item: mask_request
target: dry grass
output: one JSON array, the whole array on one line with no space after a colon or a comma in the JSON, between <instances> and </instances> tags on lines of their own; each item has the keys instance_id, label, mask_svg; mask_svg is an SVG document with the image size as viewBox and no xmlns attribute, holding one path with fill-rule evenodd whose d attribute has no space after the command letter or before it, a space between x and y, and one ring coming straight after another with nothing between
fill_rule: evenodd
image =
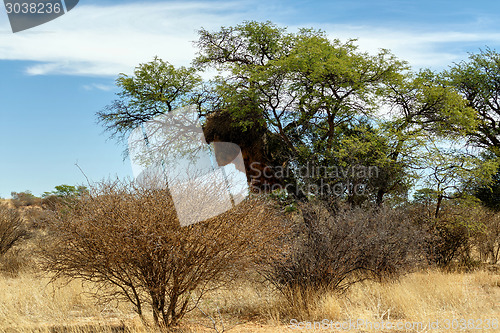
<instances>
[{"instance_id":1,"label":"dry grass","mask_svg":"<svg viewBox=\"0 0 500 333\"><path fill-rule=\"evenodd\" d=\"M124 306L110 308L96 304L95 299L88 294L92 289L76 282L66 283L61 282L50 283L49 278L31 274L22 274L17 277L10 277L6 276L0 277L0 313L0 328L13 327L17 328L40 327L47 327L68 324L102 321L118 318L122 319L129 318L131 312Z\"/></svg>"},{"instance_id":2,"label":"dry grass","mask_svg":"<svg viewBox=\"0 0 500 333\"><path fill-rule=\"evenodd\" d=\"M326 296L318 310L319 314L326 316L332 308L337 311L336 319L358 318L371 321L404 321L419 322L440 321L458 319L500 319L500 276L482 272L478 272L470 274L449 274L438 272L423 272L409 275L394 283L380 284L369 282L355 286L344 299L330 296ZM335 315L330 313L330 317Z\"/></svg>"},{"instance_id":3,"label":"dry grass","mask_svg":"<svg viewBox=\"0 0 500 333\"><path fill-rule=\"evenodd\" d=\"M13 205L11 200L9 199L1 199L0 197L0 204L5 205L10 208L14 208L14 205Z\"/></svg>"},{"instance_id":4,"label":"dry grass","mask_svg":"<svg viewBox=\"0 0 500 333\"><path fill-rule=\"evenodd\" d=\"M179 332L215 332L207 315L214 319L220 332L223 325L230 332L275 332L302 331L290 328L289 322L293 317L301 321L319 321L327 319L337 322L360 319L373 322L425 322L449 319L500 319L500 275L482 271L466 274L431 271L410 274L396 282L386 283L366 282L356 285L343 295L325 293L312 299L308 309L292 308L269 288L262 285L248 282L239 282L228 288L213 294L185 318ZM50 283L48 278L26 273L16 277L0 277L0 332L150 332L136 316L129 304L98 304L87 292L91 291L91 285L82 285L76 282L67 284L60 282ZM406 332L416 332L420 330L402 330ZM384 330L386 332L398 332L398 330ZM308 332L327 330L302 330ZM494 332L499 330L484 330L484 332ZM450 333L455 330L442 330Z\"/></svg>"}]
</instances>

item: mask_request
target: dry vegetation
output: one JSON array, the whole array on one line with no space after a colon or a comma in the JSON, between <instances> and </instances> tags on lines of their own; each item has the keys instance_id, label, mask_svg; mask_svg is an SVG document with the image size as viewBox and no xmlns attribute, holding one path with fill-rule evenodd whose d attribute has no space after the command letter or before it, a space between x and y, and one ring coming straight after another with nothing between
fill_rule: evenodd
<instances>
[{"instance_id":1,"label":"dry vegetation","mask_svg":"<svg viewBox=\"0 0 500 333\"><path fill-rule=\"evenodd\" d=\"M350 210L345 207L307 206L285 216L264 201L247 202L236 210L205 223L180 228L172 212L171 202L166 193L152 189L140 189L107 184L93 189L70 206L64 200L56 213L30 207L18 207L22 220L21 226L30 232L0 258L0 332L158 332L154 318L163 315L161 308L154 308L158 290L164 293L165 306L172 304L171 295L178 295L180 300L188 300L190 311L183 312L169 329L178 332L316 332L333 330L295 330L291 323L329 320L338 323L360 320L375 323L424 323L457 319L498 320L500 312L500 277L498 266L492 265L459 271L423 265L419 242L420 232L405 217L414 217L411 211ZM353 332L430 332L419 328L401 330L361 326L348 329ZM106 274L114 274L126 265L130 284L112 286ZM128 300L123 287L140 292L142 313L138 314L137 304ZM165 246L151 247L152 243L135 241L151 234L160 235ZM147 284L145 271L162 275L168 279L153 279L162 283L152 286ZM173 242L184 243L183 256L174 256L175 249L167 245ZM3 204L3 216L17 222L16 214ZM283 221L304 226L300 228L285 229ZM172 284L175 270L177 278L184 276L183 284ZM275 245L283 241L291 247L281 247L277 257ZM462 333L463 330L431 330ZM171 293L180 287L187 292ZM339 279L348 288L339 288ZM204 296L193 302L195 295ZM323 266L329 263L336 268Z\"/></svg>"},{"instance_id":2,"label":"dry vegetation","mask_svg":"<svg viewBox=\"0 0 500 333\"><path fill-rule=\"evenodd\" d=\"M200 305L201 310L218 320L219 309L225 329L231 332L277 332L298 331L289 328L289 319L294 318L301 320L322 320L326 318L335 321L343 321L354 318L369 321L399 321L424 322L457 318L489 319L498 317L500 310L500 276L491 272L481 271L473 273L445 273L437 271L415 272L397 281L382 283L369 281L353 286L346 294L327 293L314 300L310 309L290 308L287 302L269 288L257 283L240 281L229 287L210 294ZM69 332L110 332L115 331L148 332L152 330L145 327L129 305L125 303L103 305L96 302L88 292L93 291L93 285L74 282L68 284L61 280L50 283L50 278L26 273L16 277L0 277L0 331L29 331L53 332L55 328L67 327ZM198 310L187 315L180 328L179 332L216 332L210 328L213 322ZM221 321L217 320L217 327L221 332Z\"/></svg>"},{"instance_id":3,"label":"dry vegetation","mask_svg":"<svg viewBox=\"0 0 500 333\"><path fill-rule=\"evenodd\" d=\"M43 268L56 276L93 282L99 285L99 296L102 301L124 300L133 304L137 314L146 322L143 314L146 306L152 307L154 323L158 326L170 327L176 325L185 314L194 309L200 299L206 292L230 281L254 264L266 258L272 258L279 249L277 239L283 232L279 228L282 219L268 202L258 199L248 200L227 212L205 221L184 227L180 226L173 200L167 190L151 188L132 184L110 183L95 187L70 208L62 208L47 225L48 233L45 243L51 245L43 247Z\"/></svg>"}]
</instances>

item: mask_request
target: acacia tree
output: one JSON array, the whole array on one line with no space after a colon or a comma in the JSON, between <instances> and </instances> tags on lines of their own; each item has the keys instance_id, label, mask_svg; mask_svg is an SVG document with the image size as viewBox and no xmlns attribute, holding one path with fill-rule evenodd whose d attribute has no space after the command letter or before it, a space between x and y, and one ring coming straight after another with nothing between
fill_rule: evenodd
<instances>
[{"instance_id":1,"label":"acacia tree","mask_svg":"<svg viewBox=\"0 0 500 333\"><path fill-rule=\"evenodd\" d=\"M329 39L324 32L312 29L300 29L296 34L268 22L246 22L233 27L225 27L213 32L201 28L197 45L199 52L192 68L176 68L157 58L151 62L139 65L133 77L121 76L116 82L122 90L117 100L97 116L111 132L125 134L145 121L161 113L169 112L172 108L192 104L196 105L204 123L207 140L234 142L242 147L247 170L252 178L252 161L264 165L255 172L261 174L264 168L284 167L291 171L267 181L288 186L292 195L302 198L307 194L299 190L301 185L307 184L335 186L341 184L346 190L337 196L353 201L370 199L380 205L388 194L404 193L411 183L411 169L415 166L419 149L429 132L440 136L461 135L475 127L475 112L454 89L444 84L431 72L412 73L405 62L397 59L386 49L375 55L361 52L352 40L345 42ZM339 167L345 170L358 165L373 165L381 170L374 179L360 179L341 175L337 177L306 177L298 171L302 168L324 168ZM349 189L360 181L367 185L370 194L354 198ZM203 83L196 71L214 68L219 70L218 77ZM393 110L391 119L381 119L379 114L388 109ZM354 156L343 153L349 150L359 152ZM371 152L364 147L373 147ZM259 179L262 184L267 179Z\"/></svg>"},{"instance_id":2,"label":"acacia tree","mask_svg":"<svg viewBox=\"0 0 500 333\"><path fill-rule=\"evenodd\" d=\"M472 108L468 107L466 101L452 88L442 84L438 76L427 70L423 70L418 73L409 72L399 76L387 85L384 95L385 104L390 111L387 119L380 121L380 128L388 143L387 153L385 163L398 166L400 172L393 172L383 180L377 192L377 202L380 203L385 194L393 192L394 188L405 184L410 185L420 177L419 171L428 167L428 151L423 148L437 140L462 140L467 133L475 128L476 124L475 112Z\"/></svg>"},{"instance_id":3,"label":"acacia tree","mask_svg":"<svg viewBox=\"0 0 500 333\"><path fill-rule=\"evenodd\" d=\"M271 258L281 249L277 239L283 232L283 220L270 203L257 198L246 200L235 208L214 218L185 227L180 226L173 201L168 190L134 184L106 183L93 187L72 205L62 210L49 222L48 229L49 238L43 251L45 269L55 273L54 278L61 277L91 281L100 285L97 296L102 300L123 299L133 304L136 312L145 321L145 310L152 309L154 322L160 327L176 325L186 313L194 308L205 293L231 280L260 260ZM191 190L190 197L196 194Z\"/></svg>"},{"instance_id":4,"label":"acacia tree","mask_svg":"<svg viewBox=\"0 0 500 333\"><path fill-rule=\"evenodd\" d=\"M494 174L498 167L498 160L487 159L485 160L475 154L449 146L447 147L439 146L430 139L426 148L427 168L427 175L423 178L428 190L432 190L432 195L436 201L434 217L438 219L443 200L467 199L470 195L470 190L477 184L487 184L491 182Z\"/></svg>"},{"instance_id":5,"label":"acacia tree","mask_svg":"<svg viewBox=\"0 0 500 333\"><path fill-rule=\"evenodd\" d=\"M373 115L384 84L406 66L387 51L381 51L376 57L360 52L351 40L346 43L328 39L325 33L311 29L301 29L296 35L269 23L246 22L240 25L211 32L201 29L198 44L201 53L194 63L203 68L214 67L230 73L213 82L218 88L215 93L224 95L215 109L231 113L236 127L245 126L245 116L250 108L265 121L268 136L277 138L279 142L274 151L269 152L275 165L300 166L312 166L340 165L335 152L339 149L338 143L346 131L357 126L363 126L368 116ZM314 179L304 179L294 174L290 182L314 182ZM340 179L332 179L327 182L335 183Z\"/></svg>"},{"instance_id":6,"label":"acacia tree","mask_svg":"<svg viewBox=\"0 0 500 333\"><path fill-rule=\"evenodd\" d=\"M135 128L159 115L169 112L190 102L191 95L201 82L201 78L193 68L181 67L177 68L155 56L153 61L142 64L135 69L133 77L121 73L116 81L116 85L121 89L117 99L100 112L97 113L98 119L112 135L123 139L129 132Z\"/></svg>"},{"instance_id":7,"label":"acacia tree","mask_svg":"<svg viewBox=\"0 0 500 333\"><path fill-rule=\"evenodd\" d=\"M500 119L500 54L497 52L488 48L477 54L471 54L468 60L456 64L442 74L444 82L450 86L455 88L467 101L470 107L476 111L478 121L478 125L475 130L469 132L470 143L489 150L500 157L500 127L499 123Z\"/></svg>"},{"instance_id":8,"label":"acacia tree","mask_svg":"<svg viewBox=\"0 0 500 333\"><path fill-rule=\"evenodd\" d=\"M380 169L376 177L362 180L368 187L370 195L377 204L381 204L386 194L405 193L415 175L410 172L419 166L420 148L430 133L445 138L462 136L476 127L475 112L453 88L443 84L437 75L426 70L413 74L405 62L397 59L386 49L373 56L359 51L353 40L343 43L338 40L330 40L324 32L311 29L301 29L296 35L270 23L246 22L235 27L223 28L215 32L200 30L199 55L194 63L201 67L213 67L230 73L215 80L216 93L222 96L215 110L225 110L232 115L236 126L245 125L246 110L250 108L266 121L268 131L280 139L278 158L273 161L278 165L327 167L336 166L347 168L359 165L373 165ZM360 179L344 178L323 179L322 182L354 184ZM294 175L293 182L320 181ZM392 117L388 120L378 117L386 109L390 109ZM353 198L347 189L346 196L349 201ZM243 108L241 101L247 101Z\"/></svg>"}]
</instances>

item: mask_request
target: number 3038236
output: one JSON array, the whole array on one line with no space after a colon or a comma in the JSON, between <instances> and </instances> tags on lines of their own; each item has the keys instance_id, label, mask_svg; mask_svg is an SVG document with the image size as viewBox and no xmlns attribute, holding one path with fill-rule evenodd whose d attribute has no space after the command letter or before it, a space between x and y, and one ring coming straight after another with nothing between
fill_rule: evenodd
<instances>
[{"instance_id":1,"label":"number 3038236","mask_svg":"<svg viewBox=\"0 0 500 333\"><path fill-rule=\"evenodd\" d=\"M451 320L447 319L448 320L444 320L444 329L462 329L462 330L466 329L487 330L493 329L495 330L499 328L499 323L498 319L491 319L493 320L485 319L486 320L478 319L474 320L473 318L468 320L464 319L455 319Z\"/></svg>"},{"instance_id":2,"label":"number 3038236","mask_svg":"<svg viewBox=\"0 0 500 333\"><path fill-rule=\"evenodd\" d=\"M7 14L15 13L13 14L50 14L54 13L57 14L62 11L61 4L59 3L31 2L32 3L25 2L27 3L5 3Z\"/></svg>"}]
</instances>

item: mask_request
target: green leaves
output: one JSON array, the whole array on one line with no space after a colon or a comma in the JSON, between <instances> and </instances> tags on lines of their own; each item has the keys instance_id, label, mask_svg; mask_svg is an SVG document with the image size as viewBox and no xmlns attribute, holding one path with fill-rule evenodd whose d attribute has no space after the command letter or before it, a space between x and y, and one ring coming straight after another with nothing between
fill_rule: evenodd
<instances>
[{"instance_id":1,"label":"green leaves","mask_svg":"<svg viewBox=\"0 0 500 333\"><path fill-rule=\"evenodd\" d=\"M122 73L117 80L117 86L122 89L119 96L125 99L128 99L130 104L145 107L156 103L163 106L168 111L174 109L186 99L186 95L193 91L201 82L201 78L196 73L196 69L182 67L176 68L167 62L155 57L153 61L138 66L134 72L134 76L130 77Z\"/></svg>"},{"instance_id":2,"label":"green leaves","mask_svg":"<svg viewBox=\"0 0 500 333\"><path fill-rule=\"evenodd\" d=\"M136 127L160 114L172 111L177 108L191 103L195 91L203 81L194 68L181 67L177 68L155 56L153 61L139 65L135 70L133 77L121 73L115 83L121 90L116 101L97 114L100 122L114 135L123 136Z\"/></svg>"},{"instance_id":3,"label":"green leaves","mask_svg":"<svg viewBox=\"0 0 500 333\"><path fill-rule=\"evenodd\" d=\"M389 85L386 97L392 108L397 114L398 122L397 126L402 130L405 128L418 131L428 131L443 137L453 137L462 136L473 130L477 125L477 120L475 111L467 105L467 101L451 87L445 85L437 75L427 70L423 70L416 74L410 73L401 76Z\"/></svg>"},{"instance_id":4,"label":"green leaves","mask_svg":"<svg viewBox=\"0 0 500 333\"><path fill-rule=\"evenodd\" d=\"M56 196L60 198L72 198L81 196L89 191L88 190L85 186L75 186L63 184L61 185L55 186L55 190L50 192L46 192L41 196L44 198L51 196Z\"/></svg>"},{"instance_id":5,"label":"green leaves","mask_svg":"<svg viewBox=\"0 0 500 333\"><path fill-rule=\"evenodd\" d=\"M500 128L499 124L500 116L500 54L495 51L490 49L486 49L477 54L471 54L468 61L463 61L455 65L443 73L443 79L449 86L455 88L467 101L469 106L474 109L477 116L477 127L468 133L471 142L477 146L488 149L500 157Z\"/></svg>"},{"instance_id":6,"label":"green leaves","mask_svg":"<svg viewBox=\"0 0 500 333\"><path fill-rule=\"evenodd\" d=\"M197 45L200 50L199 55L194 62L198 67L214 66L220 69L227 69L231 70L237 67L241 67L257 65L264 65L270 60L279 58L288 52L291 46L291 35L286 33L284 28L281 28L269 22L261 23L253 21L247 21L235 27L221 27L219 31L215 32L210 32L204 29L198 31L200 37L197 43Z\"/></svg>"}]
</instances>

